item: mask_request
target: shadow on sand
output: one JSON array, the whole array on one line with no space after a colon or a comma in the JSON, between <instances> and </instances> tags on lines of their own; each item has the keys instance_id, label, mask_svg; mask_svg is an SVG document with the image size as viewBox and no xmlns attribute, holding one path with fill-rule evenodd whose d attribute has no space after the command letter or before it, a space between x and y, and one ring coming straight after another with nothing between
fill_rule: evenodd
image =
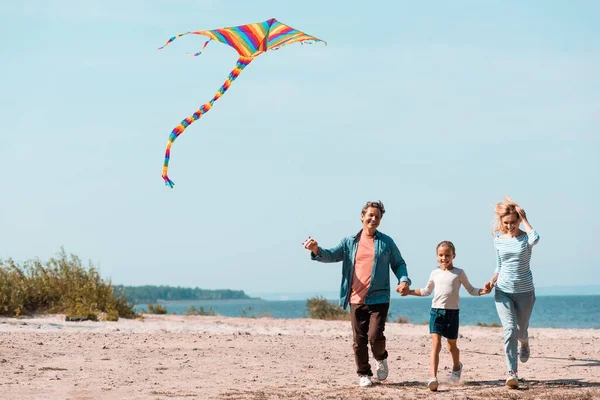
<instances>
[{"instance_id":1,"label":"shadow on sand","mask_svg":"<svg viewBox=\"0 0 600 400\"><path fill-rule=\"evenodd\" d=\"M526 390L532 387L557 388L593 388L600 387L600 382L593 382L583 381L580 379L567 379L545 380L528 380L520 379L520 390ZM505 380L490 380L476 381L472 380L470 381L465 381L462 383L466 386L478 387L481 386L505 386Z\"/></svg>"},{"instance_id":2,"label":"shadow on sand","mask_svg":"<svg viewBox=\"0 0 600 400\"><path fill-rule=\"evenodd\" d=\"M532 358L538 359L559 360L577 362L566 366L569 367L596 367L600 366L600 360L586 359L579 359L559 357L540 356L536 356ZM504 357L504 354L494 353L489 353L478 351L463 350L463 352L468 353L478 354L490 356L495 356Z\"/></svg>"},{"instance_id":3,"label":"shadow on sand","mask_svg":"<svg viewBox=\"0 0 600 400\"><path fill-rule=\"evenodd\" d=\"M515 391L524 391L535 388L560 388L567 389L590 388L596 388L600 387L600 382L590 382L579 379L567 379L545 380L528 380L520 379L520 387ZM484 387L505 387L505 381L501 379L499 380L485 380L475 381L477 380L464 381L458 386L473 387L471 388ZM425 382L417 381L408 381L404 382L396 382L374 383L377 386L392 388L413 388L417 387L426 388ZM442 393L448 391L452 385L443 385L436 391Z\"/></svg>"}]
</instances>

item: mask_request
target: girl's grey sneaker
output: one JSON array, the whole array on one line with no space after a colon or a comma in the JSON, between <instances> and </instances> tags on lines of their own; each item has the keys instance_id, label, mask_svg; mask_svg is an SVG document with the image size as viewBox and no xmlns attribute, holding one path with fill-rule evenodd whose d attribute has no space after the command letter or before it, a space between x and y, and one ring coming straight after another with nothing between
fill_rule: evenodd
<instances>
[{"instance_id":1,"label":"girl's grey sneaker","mask_svg":"<svg viewBox=\"0 0 600 400\"><path fill-rule=\"evenodd\" d=\"M519 355L520 361L523 363L527 362L530 356L530 349L529 345L525 346L520 346Z\"/></svg>"},{"instance_id":2,"label":"girl's grey sneaker","mask_svg":"<svg viewBox=\"0 0 600 400\"><path fill-rule=\"evenodd\" d=\"M373 383L370 376L364 375L360 375L359 378L359 386L361 387L365 387L372 386L373 384Z\"/></svg>"},{"instance_id":3,"label":"girl's grey sneaker","mask_svg":"<svg viewBox=\"0 0 600 400\"><path fill-rule=\"evenodd\" d=\"M430 378L427 383L427 386L430 391L437 391L439 384L438 379L434 377L432 378Z\"/></svg>"},{"instance_id":4,"label":"girl's grey sneaker","mask_svg":"<svg viewBox=\"0 0 600 400\"><path fill-rule=\"evenodd\" d=\"M377 367L376 372L377 378L380 380L385 380L388 376L388 366L387 359L383 359L385 360L376 360Z\"/></svg>"},{"instance_id":5,"label":"girl's grey sneaker","mask_svg":"<svg viewBox=\"0 0 600 400\"><path fill-rule=\"evenodd\" d=\"M460 380L463 367L463 365L460 361L459 363L459 370L457 371L452 370L451 373L449 380L452 384L458 384Z\"/></svg>"},{"instance_id":6,"label":"girl's grey sneaker","mask_svg":"<svg viewBox=\"0 0 600 400\"><path fill-rule=\"evenodd\" d=\"M510 371L509 374L509 376L506 381L506 385L510 388L512 389L516 389L519 387L519 383L517 373L512 371Z\"/></svg>"}]
</instances>

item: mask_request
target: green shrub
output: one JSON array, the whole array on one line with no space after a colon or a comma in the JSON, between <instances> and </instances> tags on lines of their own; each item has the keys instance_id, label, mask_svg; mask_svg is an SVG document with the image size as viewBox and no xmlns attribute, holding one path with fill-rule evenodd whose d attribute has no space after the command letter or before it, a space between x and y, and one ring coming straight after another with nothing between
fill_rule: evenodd
<instances>
[{"instance_id":1,"label":"green shrub","mask_svg":"<svg viewBox=\"0 0 600 400\"><path fill-rule=\"evenodd\" d=\"M242 307L241 316L243 318L255 318L255 316L252 312L252 306L248 306L247 310L243 308Z\"/></svg>"},{"instance_id":2,"label":"green shrub","mask_svg":"<svg viewBox=\"0 0 600 400\"><path fill-rule=\"evenodd\" d=\"M148 313L151 314L167 314L167 310L166 306L162 306L159 304L158 303L154 305L150 302L147 303L148 309Z\"/></svg>"},{"instance_id":3,"label":"green shrub","mask_svg":"<svg viewBox=\"0 0 600 400\"><path fill-rule=\"evenodd\" d=\"M195 306L189 306L187 310L187 315L191 315L210 316L214 316L216 315L214 311L210 306L208 310L204 310L203 306L199 306L199 308L193 307Z\"/></svg>"},{"instance_id":4,"label":"green shrub","mask_svg":"<svg viewBox=\"0 0 600 400\"><path fill-rule=\"evenodd\" d=\"M321 296L316 296L318 297L311 298L307 300L307 307L310 318L314 319L335 320L350 320L350 313L337 305L330 302Z\"/></svg>"},{"instance_id":5,"label":"green shrub","mask_svg":"<svg viewBox=\"0 0 600 400\"><path fill-rule=\"evenodd\" d=\"M69 257L62 248L60 253L43 264L39 259L26 261L23 265L18 265L13 259L0 260L0 315L10 316L29 315L36 313L64 313L73 318L83 318L92 319L102 312L110 313L118 317L131 318L136 316L132 305L119 293L115 293L111 282L102 279L94 266L90 263L86 268L78 257L72 253Z\"/></svg>"},{"instance_id":6,"label":"green shrub","mask_svg":"<svg viewBox=\"0 0 600 400\"><path fill-rule=\"evenodd\" d=\"M477 326L484 327L490 327L494 328L501 327L501 325L496 323L493 323L489 324L485 323L477 322Z\"/></svg>"},{"instance_id":7,"label":"green shrub","mask_svg":"<svg viewBox=\"0 0 600 400\"><path fill-rule=\"evenodd\" d=\"M118 321L119 317L118 311L113 309L110 309L106 311L104 318L105 321Z\"/></svg>"}]
</instances>

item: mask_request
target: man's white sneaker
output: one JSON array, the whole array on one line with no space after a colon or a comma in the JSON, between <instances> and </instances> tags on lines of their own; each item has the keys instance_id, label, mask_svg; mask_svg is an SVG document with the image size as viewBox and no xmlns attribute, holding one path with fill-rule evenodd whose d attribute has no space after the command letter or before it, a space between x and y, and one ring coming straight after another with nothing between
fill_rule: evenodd
<instances>
[{"instance_id":1,"label":"man's white sneaker","mask_svg":"<svg viewBox=\"0 0 600 400\"><path fill-rule=\"evenodd\" d=\"M520 345L519 355L520 361L523 363L527 362L530 356L530 349L529 345L525 346Z\"/></svg>"},{"instance_id":2,"label":"man's white sneaker","mask_svg":"<svg viewBox=\"0 0 600 400\"><path fill-rule=\"evenodd\" d=\"M506 384L509 388L516 389L519 387L519 383L517 373L512 371L510 371L509 374L509 376L506 381Z\"/></svg>"},{"instance_id":3,"label":"man's white sneaker","mask_svg":"<svg viewBox=\"0 0 600 400\"><path fill-rule=\"evenodd\" d=\"M359 375L359 386L361 387L365 387L372 386L373 384L373 383L370 376L365 375L361 375L360 377Z\"/></svg>"},{"instance_id":4,"label":"man's white sneaker","mask_svg":"<svg viewBox=\"0 0 600 400\"><path fill-rule=\"evenodd\" d=\"M463 363L459 363L459 370L457 371L452 370L450 376L449 381L453 384L458 384L460 380L463 367Z\"/></svg>"},{"instance_id":5,"label":"man's white sneaker","mask_svg":"<svg viewBox=\"0 0 600 400\"><path fill-rule=\"evenodd\" d=\"M377 365L376 374L378 379L381 380L385 380L388 376L388 366L387 359L382 359L384 360L376 360Z\"/></svg>"},{"instance_id":6,"label":"man's white sneaker","mask_svg":"<svg viewBox=\"0 0 600 400\"><path fill-rule=\"evenodd\" d=\"M427 383L427 386L430 391L437 391L439 383L437 378L433 377L435 378L430 378Z\"/></svg>"}]
</instances>

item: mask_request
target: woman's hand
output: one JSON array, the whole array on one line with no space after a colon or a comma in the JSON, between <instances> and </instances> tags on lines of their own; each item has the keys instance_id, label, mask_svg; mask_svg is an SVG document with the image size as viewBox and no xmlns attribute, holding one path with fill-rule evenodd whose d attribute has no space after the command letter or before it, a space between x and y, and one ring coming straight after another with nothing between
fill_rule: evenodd
<instances>
[{"instance_id":1,"label":"woman's hand","mask_svg":"<svg viewBox=\"0 0 600 400\"><path fill-rule=\"evenodd\" d=\"M515 205L515 209L519 216L522 221L527 221L526 213L525 213L524 209L517 205Z\"/></svg>"},{"instance_id":2,"label":"woman's hand","mask_svg":"<svg viewBox=\"0 0 600 400\"><path fill-rule=\"evenodd\" d=\"M521 220L526 220L526 214L523 208L518 205L510 196L505 196L505 203L507 204L511 204L515 206L515 210L519 216Z\"/></svg>"},{"instance_id":3,"label":"woman's hand","mask_svg":"<svg viewBox=\"0 0 600 400\"><path fill-rule=\"evenodd\" d=\"M527 233L531 231L533 229L529 223L527 219L527 216L525 210L521 207L509 196L505 196L505 203L508 204L513 204L515 207L515 211L516 211L524 226Z\"/></svg>"}]
</instances>

